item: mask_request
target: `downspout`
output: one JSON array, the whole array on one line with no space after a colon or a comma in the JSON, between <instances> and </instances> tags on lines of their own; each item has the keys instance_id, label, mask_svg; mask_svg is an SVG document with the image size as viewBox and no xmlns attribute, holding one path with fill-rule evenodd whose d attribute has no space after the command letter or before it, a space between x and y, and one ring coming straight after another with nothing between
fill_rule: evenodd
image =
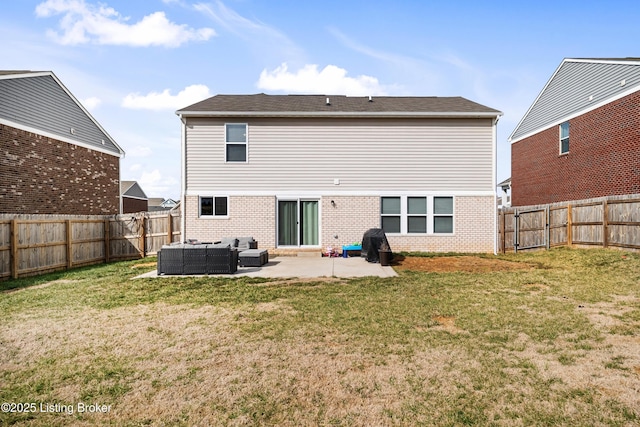
<instances>
[{"instance_id":1,"label":"downspout","mask_svg":"<svg viewBox=\"0 0 640 427\"><path fill-rule=\"evenodd\" d=\"M492 173L493 210L493 217L494 215L493 224L494 248L494 255L497 255L498 251L497 220L498 222L497 201L497 196L496 192L497 182L497 124L499 120L500 116L496 116L496 117L492 127L493 151Z\"/></svg>"},{"instance_id":2,"label":"downspout","mask_svg":"<svg viewBox=\"0 0 640 427\"><path fill-rule=\"evenodd\" d=\"M181 120L181 193L180 197L181 203L181 241L184 242L186 241L186 214L187 216L186 207L186 138L186 119L179 115Z\"/></svg>"}]
</instances>

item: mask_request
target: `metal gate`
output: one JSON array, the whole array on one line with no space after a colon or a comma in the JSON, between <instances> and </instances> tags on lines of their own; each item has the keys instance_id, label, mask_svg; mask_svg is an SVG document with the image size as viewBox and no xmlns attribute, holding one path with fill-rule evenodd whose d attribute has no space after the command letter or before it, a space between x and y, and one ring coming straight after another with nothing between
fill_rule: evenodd
<instances>
[{"instance_id":1,"label":"metal gate","mask_svg":"<svg viewBox=\"0 0 640 427\"><path fill-rule=\"evenodd\" d=\"M522 250L538 248L549 248L549 207L525 210L516 210L514 216L514 248L515 252Z\"/></svg>"}]
</instances>

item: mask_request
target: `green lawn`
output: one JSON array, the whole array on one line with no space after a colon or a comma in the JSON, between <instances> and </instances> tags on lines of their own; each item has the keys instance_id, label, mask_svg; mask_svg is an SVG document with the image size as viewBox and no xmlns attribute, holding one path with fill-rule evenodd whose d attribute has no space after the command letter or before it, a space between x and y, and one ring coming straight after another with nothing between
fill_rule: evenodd
<instances>
[{"instance_id":1,"label":"green lawn","mask_svg":"<svg viewBox=\"0 0 640 427\"><path fill-rule=\"evenodd\" d=\"M153 259L96 266L38 277L0 283L0 402L13 403L0 414L0 425L50 426L85 425L151 426L236 425L398 425L585 426L602 425L627 426L640 425L640 253L560 248L549 251L503 255L495 258L531 265L528 269L482 273L431 273L401 270L396 278L323 279L318 281L173 277L130 280L153 266L136 267Z\"/></svg>"}]
</instances>

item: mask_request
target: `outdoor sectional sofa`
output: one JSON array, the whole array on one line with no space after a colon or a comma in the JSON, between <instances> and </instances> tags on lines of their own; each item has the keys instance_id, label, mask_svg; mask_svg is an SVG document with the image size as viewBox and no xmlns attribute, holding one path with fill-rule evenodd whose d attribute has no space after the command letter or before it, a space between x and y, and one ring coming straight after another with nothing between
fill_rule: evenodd
<instances>
[{"instance_id":1,"label":"outdoor sectional sofa","mask_svg":"<svg viewBox=\"0 0 640 427\"><path fill-rule=\"evenodd\" d=\"M157 271L159 275L185 275L208 274L232 274L237 271L238 261L238 250L227 245L215 244L180 244L176 245L164 245L158 253Z\"/></svg>"},{"instance_id":2,"label":"outdoor sectional sofa","mask_svg":"<svg viewBox=\"0 0 640 427\"><path fill-rule=\"evenodd\" d=\"M210 274L234 274L239 266L262 266L268 262L268 251L264 249L257 249L257 242L251 237L243 237L239 238L225 238L215 243L192 243L164 245L158 253L157 275L187 275Z\"/></svg>"}]
</instances>

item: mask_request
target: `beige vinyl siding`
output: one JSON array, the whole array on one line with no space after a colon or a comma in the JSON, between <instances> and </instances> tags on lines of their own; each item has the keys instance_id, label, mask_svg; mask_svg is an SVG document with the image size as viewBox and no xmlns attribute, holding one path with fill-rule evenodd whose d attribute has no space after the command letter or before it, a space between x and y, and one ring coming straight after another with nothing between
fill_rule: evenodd
<instances>
[{"instance_id":1,"label":"beige vinyl siding","mask_svg":"<svg viewBox=\"0 0 640 427\"><path fill-rule=\"evenodd\" d=\"M319 119L273 118L223 119L189 118L186 124L187 148L186 152L187 194L202 194L213 191L240 192L291 191L349 192L360 191L410 191L477 192L492 191L493 139L492 119ZM248 123L248 163L225 163L224 123ZM334 179L340 179L340 185L334 185Z\"/></svg>"}]
</instances>

